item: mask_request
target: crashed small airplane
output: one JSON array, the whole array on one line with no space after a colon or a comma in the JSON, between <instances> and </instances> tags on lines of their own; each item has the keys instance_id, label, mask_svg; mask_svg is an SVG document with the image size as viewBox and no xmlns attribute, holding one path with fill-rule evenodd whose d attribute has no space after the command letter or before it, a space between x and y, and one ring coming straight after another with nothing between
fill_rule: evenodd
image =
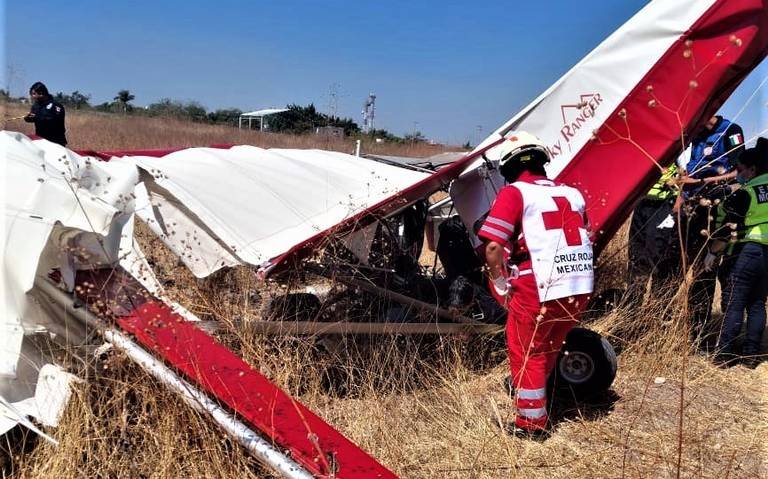
<instances>
[{"instance_id":1,"label":"crashed small airplane","mask_svg":"<svg viewBox=\"0 0 768 479\"><path fill-rule=\"evenodd\" d=\"M198 410L204 412L262 462L286 477L395 478L393 473L197 326L198 318L166 297L132 234L138 216L198 278L224 268L247 264L265 278L299 267L319 275L334 274L353 285L372 284L373 291L407 305L429 310L445 321L436 325L409 324L406 311L388 331L492 331L500 315L493 305L476 299L482 294L482 278L471 277L478 261L472 249L480 243L472 231L503 185L493 150L503 139L521 130L535 132L548 146L552 158L548 175L584 191L599 251L628 217L631 206L683 149L691 133L712 115L768 51L768 0L654 0L645 7L528 106L487 138L476 150L433 172L328 151L264 149L248 146L124 152L74 152L44 140L32 140L19 133L1 132L0 138L5 166L5 233L2 244L4 309L0 339L0 434L21 423L52 441L39 427L56 425L75 377L56 366L35 344L40 334L64 344L82 344L93 330ZM410 286L425 279L413 272L426 224L440 254L440 236L457 235L440 258L447 273L435 297L409 297ZM292 334L373 332L371 324L325 323L323 331L289 322L279 327ZM342 265L307 259L328 245L340 245L349 253L344 261L365 272L365 282ZM460 277L475 299L463 303L449 293ZM375 258L385 242L395 252L384 265ZM590 380L593 371L570 367L578 381ZM448 189L448 198L430 205L431 193ZM593 387L609 387L612 376L601 382Z\"/></svg>"}]
</instances>

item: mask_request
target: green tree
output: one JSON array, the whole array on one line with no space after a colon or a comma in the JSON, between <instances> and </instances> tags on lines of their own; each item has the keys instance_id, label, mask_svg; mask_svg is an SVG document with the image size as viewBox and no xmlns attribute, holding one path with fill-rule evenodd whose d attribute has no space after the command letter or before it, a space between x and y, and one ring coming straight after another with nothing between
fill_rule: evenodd
<instances>
[{"instance_id":1,"label":"green tree","mask_svg":"<svg viewBox=\"0 0 768 479\"><path fill-rule=\"evenodd\" d=\"M421 132L417 130L412 133L409 133L405 135L404 140L405 142L416 143L420 143L425 142L428 140L426 138Z\"/></svg>"},{"instance_id":2,"label":"green tree","mask_svg":"<svg viewBox=\"0 0 768 479\"><path fill-rule=\"evenodd\" d=\"M131 94L129 90L120 90L114 98L115 102L119 105L123 112L126 113L133 108L129 103L135 99L135 95Z\"/></svg>"},{"instance_id":3,"label":"green tree","mask_svg":"<svg viewBox=\"0 0 768 479\"><path fill-rule=\"evenodd\" d=\"M240 109L234 108L228 109L218 109L214 111L207 114L208 121L212 123L219 124L225 124L233 126L237 126L240 115L243 113Z\"/></svg>"},{"instance_id":4,"label":"green tree","mask_svg":"<svg viewBox=\"0 0 768 479\"><path fill-rule=\"evenodd\" d=\"M114 109L115 103L109 102L104 102L94 106L94 109L101 112L114 112Z\"/></svg>"},{"instance_id":5,"label":"green tree","mask_svg":"<svg viewBox=\"0 0 768 479\"><path fill-rule=\"evenodd\" d=\"M403 138L395 135L388 131L384 129L372 129L367 135L373 138L378 138L388 142L397 143L401 143L405 140Z\"/></svg>"},{"instance_id":6,"label":"green tree","mask_svg":"<svg viewBox=\"0 0 768 479\"><path fill-rule=\"evenodd\" d=\"M360 131L359 126L352 119L335 117L318 112L314 104L310 104L304 107L296 104L291 104L286 107L288 111L269 116L267 122L270 131L298 134L311 132L317 127L331 126L343 128L346 135L354 134Z\"/></svg>"},{"instance_id":7,"label":"green tree","mask_svg":"<svg viewBox=\"0 0 768 479\"><path fill-rule=\"evenodd\" d=\"M344 129L344 135L349 136L360 133L361 130L358 124L349 118L329 117L329 125L331 126L340 127Z\"/></svg>"},{"instance_id":8,"label":"green tree","mask_svg":"<svg viewBox=\"0 0 768 479\"><path fill-rule=\"evenodd\" d=\"M76 90L68 95L61 92L56 93L53 97L54 100L66 106L72 107L76 109L80 109L84 107L90 107L89 101L90 99L90 95L85 95Z\"/></svg>"},{"instance_id":9,"label":"green tree","mask_svg":"<svg viewBox=\"0 0 768 479\"><path fill-rule=\"evenodd\" d=\"M207 120L207 110L199 102L192 101L183 105L184 116L194 121L202 122Z\"/></svg>"},{"instance_id":10,"label":"green tree","mask_svg":"<svg viewBox=\"0 0 768 479\"><path fill-rule=\"evenodd\" d=\"M181 102L167 98L164 98L159 101L148 105L147 111L150 116L156 116L177 118L181 118L185 116L184 106Z\"/></svg>"},{"instance_id":11,"label":"green tree","mask_svg":"<svg viewBox=\"0 0 768 479\"><path fill-rule=\"evenodd\" d=\"M192 120L202 122L208 121L208 113L204 106L195 101L185 102L164 98L157 102L148 105L146 111L149 116L158 116Z\"/></svg>"},{"instance_id":12,"label":"green tree","mask_svg":"<svg viewBox=\"0 0 768 479\"><path fill-rule=\"evenodd\" d=\"M70 96L70 100L73 107L77 110L90 107L89 103L91 96L87 94L82 93L75 89Z\"/></svg>"}]
</instances>

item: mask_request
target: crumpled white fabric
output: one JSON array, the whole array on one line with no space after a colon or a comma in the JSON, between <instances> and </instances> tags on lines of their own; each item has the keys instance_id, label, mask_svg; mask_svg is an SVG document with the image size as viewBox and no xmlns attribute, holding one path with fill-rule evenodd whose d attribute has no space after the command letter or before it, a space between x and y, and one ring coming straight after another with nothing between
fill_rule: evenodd
<instances>
[{"instance_id":1,"label":"crumpled white fabric","mask_svg":"<svg viewBox=\"0 0 768 479\"><path fill-rule=\"evenodd\" d=\"M0 153L4 171L2 189L4 210L3 233L0 237L2 260L0 286L3 296L3 309L0 318L0 434L16 424L22 424L49 439L26 418L31 417L47 427L56 425L70 394L69 386L75 377L48 363L51 359L45 352L45 341L59 336L76 345L85 338L83 327L68 320L63 307L50 304L33 289L36 276L47 273L53 266L60 269L68 290L73 289L75 270L114 264L121 258L120 247L130 246L132 240L133 190L138 178L136 167L130 161L120 160L106 163L78 155L63 147L45 140L31 140L22 134L4 131L0 135ZM129 234L127 240L123 233L124 228Z\"/></svg>"}]
</instances>

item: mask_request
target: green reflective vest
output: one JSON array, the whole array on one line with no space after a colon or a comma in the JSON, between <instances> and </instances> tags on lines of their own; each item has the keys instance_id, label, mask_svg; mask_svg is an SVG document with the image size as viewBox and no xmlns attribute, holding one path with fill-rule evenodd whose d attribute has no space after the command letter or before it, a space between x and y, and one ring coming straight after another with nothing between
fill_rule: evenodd
<instances>
[{"instance_id":1,"label":"green reflective vest","mask_svg":"<svg viewBox=\"0 0 768 479\"><path fill-rule=\"evenodd\" d=\"M744 185L745 190L750 194L750 203L749 208L745 217L745 233L742 241L747 242L753 242L768 245L768 173L756 177L752 179Z\"/></svg>"},{"instance_id":2,"label":"green reflective vest","mask_svg":"<svg viewBox=\"0 0 768 479\"><path fill-rule=\"evenodd\" d=\"M675 193L666 183L677 174L677 169L676 165L672 165L666 170L658 181L651 188L646 195L646 198L658 200L665 200L673 196Z\"/></svg>"}]
</instances>

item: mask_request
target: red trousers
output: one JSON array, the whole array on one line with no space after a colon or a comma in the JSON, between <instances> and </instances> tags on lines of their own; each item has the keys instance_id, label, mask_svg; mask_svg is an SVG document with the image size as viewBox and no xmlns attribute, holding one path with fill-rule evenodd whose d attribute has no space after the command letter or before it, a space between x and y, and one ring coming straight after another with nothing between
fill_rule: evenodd
<instances>
[{"instance_id":1,"label":"red trousers","mask_svg":"<svg viewBox=\"0 0 768 479\"><path fill-rule=\"evenodd\" d=\"M496 297L508 310L506 333L510 369L515 389L516 423L518 427L529 429L542 429L546 427L548 419L547 402L547 382L568 333L578 322L581 312L585 309L590 295L580 295L540 303L535 280L532 275L522 276L513 282L511 294L505 298Z\"/></svg>"}]
</instances>

